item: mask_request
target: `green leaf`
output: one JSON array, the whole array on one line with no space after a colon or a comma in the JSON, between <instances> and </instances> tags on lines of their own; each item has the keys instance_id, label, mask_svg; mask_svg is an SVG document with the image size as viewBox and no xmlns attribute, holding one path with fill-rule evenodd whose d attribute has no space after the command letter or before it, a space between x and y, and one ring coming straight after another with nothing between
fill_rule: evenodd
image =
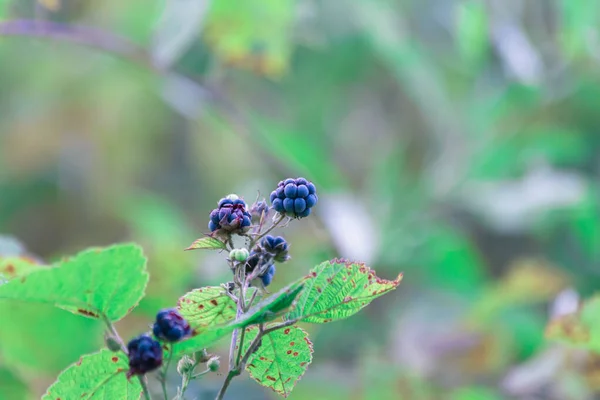
<instances>
[{"instance_id":1,"label":"green leaf","mask_svg":"<svg viewBox=\"0 0 600 400\"><path fill-rule=\"evenodd\" d=\"M206 237L200 238L196 240L187 248L185 250L209 249L210 250L222 250L226 249L225 243L213 237L208 236Z\"/></svg>"},{"instance_id":2,"label":"green leaf","mask_svg":"<svg viewBox=\"0 0 600 400\"><path fill-rule=\"evenodd\" d=\"M0 367L0 400L27 400L32 398L32 397L26 384L9 370Z\"/></svg>"},{"instance_id":3,"label":"green leaf","mask_svg":"<svg viewBox=\"0 0 600 400\"><path fill-rule=\"evenodd\" d=\"M189 323L193 329L205 328L211 326L227 323L236 318L237 304L229 297L225 293L225 289L221 287L204 287L189 292L179 299L178 304L178 308L180 313Z\"/></svg>"},{"instance_id":4,"label":"green leaf","mask_svg":"<svg viewBox=\"0 0 600 400\"><path fill-rule=\"evenodd\" d=\"M201 350L210 346L223 337L231 333L236 329L246 327L250 325L267 322L279 317L281 313L293 305L294 301L302 290L304 286L301 280L293 283L282 289L278 292L260 302L240 317L238 321L232 320L229 324L217 326L211 324L205 329L198 329L194 332L194 336L184 341L175 344L174 349L175 354L179 356ZM215 310L218 310L218 303L216 307L208 312L215 317ZM223 313L230 315L231 309ZM215 318L224 319L223 314ZM235 318L234 312L231 319Z\"/></svg>"},{"instance_id":5,"label":"green leaf","mask_svg":"<svg viewBox=\"0 0 600 400\"><path fill-rule=\"evenodd\" d=\"M214 326L199 332L195 332L195 335L188 339L174 344L173 351L175 356L177 357L196 352L211 346L219 340L233 332L238 326L234 323L223 326Z\"/></svg>"},{"instance_id":6,"label":"green leaf","mask_svg":"<svg viewBox=\"0 0 600 400\"><path fill-rule=\"evenodd\" d=\"M46 392L41 400L72 399L84 399L139 400L142 391L141 386L137 379L128 380L125 372L129 369L127 356L122 353L114 353L106 349L92 354L83 356L77 363L73 364L60 374L56 382Z\"/></svg>"},{"instance_id":7,"label":"green leaf","mask_svg":"<svg viewBox=\"0 0 600 400\"><path fill-rule=\"evenodd\" d=\"M296 325L276 330L263 337L261 344L248 361L246 368L253 379L263 386L267 387L280 394L287 397L307 369L312 360L313 347L307 333ZM258 328L247 328L243 352L245 352L258 333Z\"/></svg>"},{"instance_id":8,"label":"green leaf","mask_svg":"<svg viewBox=\"0 0 600 400\"><path fill-rule=\"evenodd\" d=\"M374 299L394 289L399 285L402 278L402 273L393 281L382 279L376 276L374 271L363 264L334 259L330 261L325 261L313 269L306 279L305 289L298 299L295 308L284 317L288 320L295 319L301 319L307 322L318 323L323 323L346 318L356 313L366 306Z\"/></svg>"},{"instance_id":9,"label":"green leaf","mask_svg":"<svg viewBox=\"0 0 600 400\"><path fill-rule=\"evenodd\" d=\"M7 258L0 258L0 275L5 279L10 280L18 276L22 276L27 274L38 269L40 269L40 265L34 260L27 257L9 257Z\"/></svg>"},{"instance_id":10,"label":"green leaf","mask_svg":"<svg viewBox=\"0 0 600 400\"><path fill-rule=\"evenodd\" d=\"M95 248L84 251L72 258L57 264L54 268L42 269L31 273L25 277L0 286L0 299L9 299L50 304L64 309L73 313L93 318L99 318L104 316L112 321L116 321L124 317L142 299L148 279L146 268L146 260L140 247L130 244L123 244L102 249Z\"/></svg>"},{"instance_id":11,"label":"green leaf","mask_svg":"<svg viewBox=\"0 0 600 400\"><path fill-rule=\"evenodd\" d=\"M50 305L30 303L8 300L0 300L0 313L3 327L0 331L0 355L6 365L24 367L29 371L55 374L81 355L97 349L100 344L100 337L104 328L103 324L93 320L80 318ZM0 258L0 271L4 272L5 277L11 279L19 279L34 271L47 269L47 266L35 264L35 260L23 257ZM74 336L78 337L77 341L72 340Z\"/></svg>"},{"instance_id":12,"label":"green leaf","mask_svg":"<svg viewBox=\"0 0 600 400\"><path fill-rule=\"evenodd\" d=\"M243 315L236 324L239 327L245 327L254 324L262 323L274 320L284 311L293 306L296 299L304 288L304 281L300 280L285 287L276 293L263 300L254 306Z\"/></svg>"}]
</instances>

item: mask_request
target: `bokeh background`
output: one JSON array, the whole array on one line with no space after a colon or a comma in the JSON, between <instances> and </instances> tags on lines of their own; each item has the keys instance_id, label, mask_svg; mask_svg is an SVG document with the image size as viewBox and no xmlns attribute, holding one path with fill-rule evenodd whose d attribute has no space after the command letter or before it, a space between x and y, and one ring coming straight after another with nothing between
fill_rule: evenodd
<instances>
[{"instance_id":1,"label":"bokeh background","mask_svg":"<svg viewBox=\"0 0 600 400\"><path fill-rule=\"evenodd\" d=\"M600 135L600 5L594 0L374 0L368 1L320 0L100 0L0 0L0 230L3 253L26 251L49 262L87 247L126 241L140 242L149 258L151 280L145 300L118 328L127 338L146 328L158 308L173 305L186 290L231 279L222 255L181 251L207 230L208 213L225 194L236 193L250 202L269 193L281 178L303 176L317 183L320 200L313 217L292 223L284 232L292 247L292 261L278 269L273 289L303 275L319 261L337 256L365 261L387 279L404 271L402 286L350 319L331 324L307 326L315 345L315 361L289 398L297 400L394 399L420 400L593 399L600 386L600 358L550 341L543 335L550 319L576 310L579 299L590 297L600 284ZM102 345L102 325L52 308L0 302L0 400L37 399L63 368ZM276 395L244 377L234 380L228 399L275 399ZM209 376L191 387L190 398L209 399L225 377ZM227 342L210 350L225 356Z\"/></svg>"}]
</instances>

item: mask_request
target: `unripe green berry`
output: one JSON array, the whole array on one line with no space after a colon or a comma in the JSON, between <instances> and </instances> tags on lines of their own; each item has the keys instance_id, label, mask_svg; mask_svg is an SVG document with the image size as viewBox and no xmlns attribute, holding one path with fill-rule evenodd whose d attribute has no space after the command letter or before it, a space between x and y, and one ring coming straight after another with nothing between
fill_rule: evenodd
<instances>
[{"instance_id":1,"label":"unripe green berry","mask_svg":"<svg viewBox=\"0 0 600 400\"><path fill-rule=\"evenodd\" d=\"M214 372L218 371L218 370L220 366L220 362L218 357L214 357L210 358L207 364L208 369L210 369L210 371Z\"/></svg>"},{"instance_id":2,"label":"unripe green berry","mask_svg":"<svg viewBox=\"0 0 600 400\"><path fill-rule=\"evenodd\" d=\"M235 249L230 252L229 257L232 260L239 261L237 262L242 262L246 261L249 256L249 253L247 249L243 248L241 249Z\"/></svg>"},{"instance_id":3,"label":"unripe green berry","mask_svg":"<svg viewBox=\"0 0 600 400\"><path fill-rule=\"evenodd\" d=\"M177 366L177 370L180 375L186 375L190 373L191 373L194 368L195 364L194 360L188 356L186 355L178 362Z\"/></svg>"},{"instance_id":4,"label":"unripe green berry","mask_svg":"<svg viewBox=\"0 0 600 400\"><path fill-rule=\"evenodd\" d=\"M105 343L108 349L113 352L117 352L121 350L121 345L118 340L114 337L109 335L105 335Z\"/></svg>"}]
</instances>

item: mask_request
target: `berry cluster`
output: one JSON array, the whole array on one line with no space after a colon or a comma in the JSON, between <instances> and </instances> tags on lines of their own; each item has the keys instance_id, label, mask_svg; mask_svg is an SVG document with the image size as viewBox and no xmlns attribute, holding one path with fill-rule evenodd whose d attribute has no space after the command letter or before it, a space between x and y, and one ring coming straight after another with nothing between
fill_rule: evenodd
<instances>
[{"instance_id":1,"label":"berry cluster","mask_svg":"<svg viewBox=\"0 0 600 400\"><path fill-rule=\"evenodd\" d=\"M135 375L141 375L160 367L162 363L163 353L162 348L159 342L153 339L148 334L143 334L131 340L127 346L129 358L129 364L130 368L128 372L128 377Z\"/></svg>"},{"instance_id":2,"label":"berry cluster","mask_svg":"<svg viewBox=\"0 0 600 400\"><path fill-rule=\"evenodd\" d=\"M274 209L281 214L294 218L300 218L308 216L311 212L311 208L317 203L318 199L315 185L302 177L294 179L290 178L279 182L277 188L270 194L270 200Z\"/></svg>"},{"instance_id":3,"label":"berry cluster","mask_svg":"<svg viewBox=\"0 0 600 400\"><path fill-rule=\"evenodd\" d=\"M284 238L280 236L276 237L269 235L263 237L255 249L251 251L246 263L246 273L248 274L252 272L258 267L262 272L259 276L264 286L270 285L276 271L274 262L284 262L288 261L290 257L288 253L288 245Z\"/></svg>"},{"instance_id":4,"label":"berry cluster","mask_svg":"<svg viewBox=\"0 0 600 400\"><path fill-rule=\"evenodd\" d=\"M157 368L162 364L163 353L161 343L146 334L144 334L131 340L127 346L128 350L130 370L128 372L128 376L139 375L144 374ZM176 342L191 335L191 329L189 323L174 309L167 309L159 311L152 329L154 336L160 340L168 342Z\"/></svg>"},{"instance_id":5,"label":"berry cluster","mask_svg":"<svg viewBox=\"0 0 600 400\"><path fill-rule=\"evenodd\" d=\"M246 209L246 203L236 195L229 195L218 202L218 207L211 212L208 227L211 232L219 231L223 231L227 233L244 233L250 228L252 216Z\"/></svg>"},{"instance_id":6,"label":"berry cluster","mask_svg":"<svg viewBox=\"0 0 600 400\"><path fill-rule=\"evenodd\" d=\"M171 342L176 342L190 335L191 333L191 329L189 323L174 309L166 309L159 312L156 317L156 321L153 326L153 332L156 337L164 341Z\"/></svg>"}]
</instances>

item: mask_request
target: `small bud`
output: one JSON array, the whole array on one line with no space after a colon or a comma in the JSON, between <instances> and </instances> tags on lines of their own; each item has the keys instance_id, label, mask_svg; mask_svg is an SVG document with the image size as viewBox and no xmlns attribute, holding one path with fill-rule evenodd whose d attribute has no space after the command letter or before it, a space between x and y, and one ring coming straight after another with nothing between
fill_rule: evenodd
<instances>
[{"instance_id":1,"label":"small bud","mask_svg":"<svg viewBox=\"0 0 600 400\"><path fill-rule=\"evenodd\" d=\"M208 369L209 369L213 372L215 372L219 370L220 364L219 357L212 357L208 360L207 365Z\"/></svg>"},{"instance_id":2,"label":"small bud","mask_svg":"<svg viewBox=\"0 0 600 400\"><path fill-rule=\"evenodd\" d=\"M195 362L190 357L186 355L178 362L177 366L177 370L180 375L186 375L192 372L193 368L194 370Z\"/></svg>"},{"instance_id":3,"label":"small bud","mask_svg":"<svg viewBox=\"0 0 600 400\"><path fill-rule=\"evenodd\" d=\"M105 343L108 349L113 352L117 352L121 350L121 345L118 340L114 337L110 335L106 335L105 338Z\"/></svg>"},{"instance_id":4,"label":"small bud","mask_svg":"<svg viewBox=\"0 0 600 400\"><path fill-rule=\"evenodd\" d=\"M206 349L204 349L195 353L194 352L194 356L197 361L201 363L206 363L211 357L208 353Z\"/></svg>"},{"instance_id":5,"label":"small bud","mask_svg":"<svg viewBox=\"0 0 600 400\"><path fill-rule=\"evenodd\" d=\"M241 262L246 261L247 257L248 258L249 254L248 250L244 248L240 248L242 249L234 249L230 252L229 257L232 261L233 260Z\"/></svg>"}]
</instances>

